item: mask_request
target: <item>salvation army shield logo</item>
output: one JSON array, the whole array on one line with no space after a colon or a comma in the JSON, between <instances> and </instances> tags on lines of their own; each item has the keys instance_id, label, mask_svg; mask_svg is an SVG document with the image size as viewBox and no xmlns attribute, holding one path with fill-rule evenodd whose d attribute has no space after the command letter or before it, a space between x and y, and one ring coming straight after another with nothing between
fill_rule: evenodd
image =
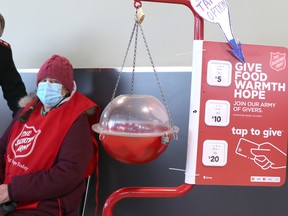
<instances>
[{"instance_id":1,"label":"salvation army shield logo","mask_svg":"<svg viewBox=\"0 0 288 216\"><path fill-rule=\"evenodd\" d=\"M271 52L270 55L270 67L274 70L278 71L283 70L286 68L286 53L281 53L277 52L275 53Z\"/></svg>"},{"instance_id":2,"label":"salvation army shield logo","mask_svg":"<svg viewBox=\"0 0 288 216\"><path fill-rule=\"evenodd\" d=\"M27 157L28 156L31 154L35 146L36 140L37 142L37 137L40 135L41 131L42 130L38 130L38 131L33 127L28 126L25 124L22 130L18 136L14 139L11 145L12 151L14 154L15 158Z\"/></svg>"}]
</instances>

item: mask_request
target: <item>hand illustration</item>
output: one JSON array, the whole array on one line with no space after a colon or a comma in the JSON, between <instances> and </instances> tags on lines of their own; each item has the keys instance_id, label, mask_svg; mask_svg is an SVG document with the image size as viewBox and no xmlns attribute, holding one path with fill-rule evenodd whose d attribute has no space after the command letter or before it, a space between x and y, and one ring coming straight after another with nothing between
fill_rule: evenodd
<instances>
[{"instance_id":1,"label":"hand illustration","mask_svg":"<svg viewBox=\"0 0 288 216\"><path fill-rule=\"evenodd\" d=\"M286 157L287 155L281 150L274 145L270 143L267 142L259 144L249 140L242 138L239 141L235 151L235 153L243 157L245 157L255 162L255 164L262 168L260 169L266 170L270 168L273 169L277 169L286 168Z\"/></svg>"},{"instance_id":2,"label":"hand illustration","mask_svg":"<svg viewBox=\"0 0 288 216\"><path fill-rule=\"evenodd\" d=\"M254 162L264 170L266 170L270 168L273 169L277 169L286 168L286 161L285 159L287 155L282 151L274 145L270 143L262 143L264 144L259 144L259 147L257 148L250 148L252 149L250 151L252 155L254 155Z\"/></svg>"}]
</instances>

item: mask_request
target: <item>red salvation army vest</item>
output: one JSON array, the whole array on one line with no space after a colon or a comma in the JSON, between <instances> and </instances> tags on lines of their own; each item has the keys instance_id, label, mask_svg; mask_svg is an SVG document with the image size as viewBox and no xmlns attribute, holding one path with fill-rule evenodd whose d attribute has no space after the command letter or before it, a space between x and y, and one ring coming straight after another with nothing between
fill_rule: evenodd
<instances>
[{"instance_id":1,"label":"red salvation army vest","mask_svg":"<svg viewBox=\"0 0 288 216\"><path fill-rule=\"evenodd\" d=\"M23 123L16 121L11 131L6 153L6 166L4 183L9 183L14 175L15 176L26 174L37 171L51 168L56 158L62 143L67 133L71 126L81 113L88 109L97 105L85 96L77 92L75 92L70 99L59 107L50 111L46 116L41 115L42 104L38 103L31 114L29 119L27 122ZM25 109L29 109L29 104Z\"/></svg>"}]
</instances>

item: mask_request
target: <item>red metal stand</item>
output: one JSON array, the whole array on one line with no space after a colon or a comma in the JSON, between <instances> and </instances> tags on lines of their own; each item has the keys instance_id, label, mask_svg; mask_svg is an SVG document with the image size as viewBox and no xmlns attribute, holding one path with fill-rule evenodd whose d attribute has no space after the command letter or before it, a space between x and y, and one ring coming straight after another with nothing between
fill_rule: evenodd
<instances>
[{"instance_id":1,"label":"red metal stand","mask_svg":"<svg viewBox=\"0 0 288 216\"><path fill-rule=\"evenodd\" d=\"M132 187L122 188L116 191L109 196L104 205L102 213L102 216L112 216L114 207L119 200L126 198L167 198L178 197L186 194L192 189L194 185L184 183L177 187ZM182 4L190 8L194 16L194 40L203 40L204 36L204 21L193 8L189 0L142 0L144 1L165 3ZM142 6L141 0L134 0L134 6L137 2Z\"/></svg>"},{"instance_id":2,"label":"red metal stand","mask_svg":"<svg viewBox=\"0 0 288 216\"><path fill-rule=\"evenodd\" d=\"M116 191L109 196L104 205L102 215L105 216L112 216L113 209L117 202L125 198L161 198L169 198L176 197L184 195L190 191L193 187L193 185L187 184L185 183L177 187L135 187L123 188Z\"/></svg>"}]
</instances>

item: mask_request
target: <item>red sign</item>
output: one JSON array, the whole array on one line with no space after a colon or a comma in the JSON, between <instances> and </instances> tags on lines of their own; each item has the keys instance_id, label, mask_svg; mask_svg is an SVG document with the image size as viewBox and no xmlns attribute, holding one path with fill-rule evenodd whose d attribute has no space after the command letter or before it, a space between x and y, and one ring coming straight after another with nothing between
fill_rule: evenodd
<instances>
[{"instance_id":1,"label":"red sign","mask_svg":"<svg viewBox=\"0 0 288 216\"><path fill-rule=\"evenodd\" d=\"M287 148L288 117L287 112L288 108L287 91L288 71L286 66L287 56L287 48L270 46L248 45L241 45L245 59L245 63L240 62L230 54L230 47L228 43L195 41L194 49L191 91L191 97L186 174L185 182L193 184L222 185L280 186L284 184L286 176Z\"/></svg>"}]
</instances>

